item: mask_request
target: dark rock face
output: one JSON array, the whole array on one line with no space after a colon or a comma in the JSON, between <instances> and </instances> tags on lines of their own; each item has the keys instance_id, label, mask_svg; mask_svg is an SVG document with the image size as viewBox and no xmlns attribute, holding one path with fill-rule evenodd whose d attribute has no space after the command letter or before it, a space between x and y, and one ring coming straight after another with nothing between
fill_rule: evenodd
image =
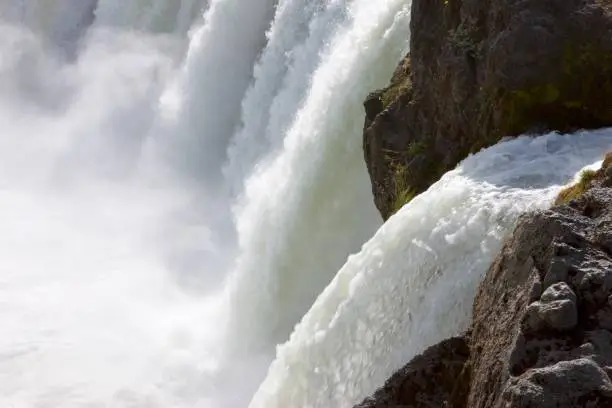
<instances>
[{"instance_id":1,"label":"dark rock face","mask_svg":"<svg viewBox=\"0 0 612 408\"><path fill-rule=\"evenodd\" d=\"M384 387L360 407L372 407L527 408L612 407L612 189L605 187L609 178L606 169L599 172L589 191L568 205L523 216L482 282L474 303L474 318L469 338L452 340L458 344L465 342L469 348L469 358L462 347L455 356L444 342L430 349L392 377ZM414 370L415 364L424 365L431 371L431 383L422 381L424 369ZM448 374L436 371L445 364L449 365ZM439 353L439 349L451 351Z\"/></svg>"},{"instance_id":2,"label":"dark rock face","mask_svg":"<svg viewBox=\"0 0 612 408\"><path fill-rule=\"evenodd\" d=\"M364 152L377 207L386 220L398 207L398 198L421 192L471 152L495 143L503 136L550 130L568 131L579 128L596 128L612 125L612 0L412 0L411 53L398 67L388 88L371 94L365 104Z\"/></svg>"},{"instance_id":3,"label":"dark rock face","mask_svg":"<svg viewBox=\"0 0 612 408\"><path fill-rule=\"evenodd\" d=\"M462 375L462 371L469 355L469 350L466 336L448 339L428 349L421 355L417 357L390 378L385 385L370 398L355 407L358 408L416 407L439 408L444 406L454 399L465 399L465 389L455 388L458 378Z\"/></svg>"}]
</instances>

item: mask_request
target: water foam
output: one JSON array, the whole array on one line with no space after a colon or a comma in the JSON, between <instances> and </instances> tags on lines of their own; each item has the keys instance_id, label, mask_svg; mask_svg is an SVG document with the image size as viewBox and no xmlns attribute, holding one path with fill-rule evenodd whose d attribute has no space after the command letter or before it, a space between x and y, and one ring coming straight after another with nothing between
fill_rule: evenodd
<instances>
[{"instance_id":1,"label":"water foam","mask_svg":"<svg viewBox=\"0 0 612 408\"><path fill-rule=\"evenodd\" d=\"M321 62L322 52L333 35L343 26L348 23L344 5L337 1L293 1L287 0L279 2L273 24L267 34L268 42L260 59L254 69L254 80L242 103L242 122L240 130L233 138L228 151L229 159L225 171L227 181L237 194L242 192L244 180L252 171L256 163L276 154L282 146L283 138L296 112L306 96L313 72Z\"/></svg>"}]
</instances>

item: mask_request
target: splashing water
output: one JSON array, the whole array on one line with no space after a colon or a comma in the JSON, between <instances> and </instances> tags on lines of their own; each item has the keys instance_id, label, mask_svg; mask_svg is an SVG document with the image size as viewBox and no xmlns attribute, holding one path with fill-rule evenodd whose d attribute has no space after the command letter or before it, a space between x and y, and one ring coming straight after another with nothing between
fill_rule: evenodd
<instances>
[{"instance_id":1,"label":"splashing water","mask_svg":"<svg viewBox=\"0 0 612 408\"><path fill-rule=\"evenodd\" d=\"M250 2L239 0L0 0L0 331L0 407L167 407L234 408L255 407L347 407L375 389L395 368L428 345L465 327L475 286L520 211L546 205L558 187L583 166L596 160L610 143L609 131L511 141L470 158L386 223L362 249L342 265L379 226L361 153L362 101L370 90L383 86L407 48L410 4L403 0L258 0Z\"/></svg>"}]
</instances>

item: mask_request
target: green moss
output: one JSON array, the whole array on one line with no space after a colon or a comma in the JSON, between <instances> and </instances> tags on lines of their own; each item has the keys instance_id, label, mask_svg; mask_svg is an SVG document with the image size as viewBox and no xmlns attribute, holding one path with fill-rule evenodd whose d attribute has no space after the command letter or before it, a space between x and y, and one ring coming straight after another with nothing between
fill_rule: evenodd
<instances>
[{"instance_id":1,"label":"green moss","mask_svg":"<svg viewBox=\"0 0 612 408\"><path fill-rule=\"evenodd\" d=\"M593 181L597 176L598 172L591 170L586 170L582 172L579 182L573 185L562 190L557 197L555 203L556 205L560 205L569 203L569 202L578 198L583 194L590 188Z\"/></svg>"},{"instance_id":2,"label":"green moss","mask_svg":"<svg viewBox=\"0 0 612 408\"><path fill-rule=\"evenodd\" d=\"M393 203L389 217L394 214L407 204L416 196L416 192L408 183L408 171L406 166L395 164L394 178L393 182L395 189L393 196Z\"/></svg>"},{"instance_id":3,"label":"green moss","mask_svg":"<svg viewBox=\"0 0 612 408\"><path fill-rule=\"evenodd\" d=\"M409 78L404 78L404 80L398 83L392 85L384 91L381 98L384 108L386 108L398 99L400 95L407 93L411 87L411 82Z\"/></svg>"},{"instance_id":4,"label":"green moss","mask_svg":"<svg viewBox=\"0 0 612 408\"><path fill-rule=\"evenodd\" d=\"M426 189L434 182L440 178L445 172L449 170L442 160L431 151L433 147L428 140L411 143L406 152L396 152L400 161L395 161L391 160L393 193L389 216L394 214L411 201L417 195ZM401 163L410 163L418 157L419 166L413 163L409 166ZM421 177L416 177L416 175L421 175Z\"/></svg>"},{"instance_id":5,"label":"green moss","mask_svg":"<svg viewBox=\"0 0 612 408\"><path fill-rule=\"evenodd\" d=\"M558 84L552 83L547 83L509 92L502 100L506 107L505 111L506 115L506 122L503 127L506 134L512 134L524 132L540 121L547 121L546 115L542 114L548 107L557 103L562 98L562 92Z\"/></svg>"}]
</instances>

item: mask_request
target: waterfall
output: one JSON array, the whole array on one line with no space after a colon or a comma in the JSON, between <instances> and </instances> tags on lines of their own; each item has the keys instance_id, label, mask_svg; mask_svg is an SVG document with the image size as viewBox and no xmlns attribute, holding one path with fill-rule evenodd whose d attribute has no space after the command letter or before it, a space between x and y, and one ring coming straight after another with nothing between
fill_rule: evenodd
<instances>
[{"instance_id":1,"label":"waterfall","mask_svg":"<svg viewBox=\"0 0 612 408\"><path fill-rule=\"evenodd\" d=\"M381 384L401 364L427 346L466 327L475 287L521 211L546 206L555 192L581 168L597 160L612 141L609 130L568 136L524 137L496 146L471 157L382 225L374 205L362 152L363 99L371 90L384 86L409 46L410 1L403 0L0 0L0 315L0 406L236 408L348 407Z\"/></svg>"},{"instance_id":2,"label":"waterfall","mask_svg":"<svg viewBox=\"0 0 612 408\"><path fill-rule=\"evenodd\" d=\"M246 180L244 205L236 207L240 250L230 288L235 304L229 308L233 313L230 331L235 334L248 332L248 338L240 338L239 347L254 351L264 351L287 337L294 325L342 264L347 254L357 249L379 224L379 217L373 205L361 152L361 119L361 103L369 91L382 84L379 80L390 75L407 43L408 8L402 0L379 5L364 1L356 1L344 10L345 24L337 31L313 76L308 95L287 129L279 153L258 164L258 170ZM270 230L276 231L268 236L260 232ZM266 315L263 323L255 317ZM239 307L246 302L252 306L248 308Z\"/></svg>"},{"instance_id":3,"label":"waterfall","mask_svg":"<svg viewBox=\"0 0 612 408\"><path fill-rule=\"evenodd\" d=\"M246 6L239 0L212 0L209 8L204 17L205 21L194 33L191 39L179 78L165 97L175 101L175 125L171 132L175 134L173 144L177 146L172 153L177 156L176 160L189 171L206 178L209 183L219 182L229 140L239 120L241 101L252 77L252 69L261 49L265 44L265 33L273 13L276 0L252 0Z\"/></svg>"},{"instance_id":4,"label":"waterfall","mask_svg":"<svg viewBox=\"0 0 612 408\"><path fill-rule=\"evenodd\" d=\"M226 176L234 189L240 191L245 178L262 155L270 155L277 152L280 147L287 127L305 96L313 72L320 60L320 51L340 24L346 22L344 8L340 2L309 1L280 1L277 9L273 24L267 36L268 40L263 54L254 69L254 81L242 103L242 118L241 129L234 137L229 149L229 159L225 170Z\"/></svg>"}]
</instances>

